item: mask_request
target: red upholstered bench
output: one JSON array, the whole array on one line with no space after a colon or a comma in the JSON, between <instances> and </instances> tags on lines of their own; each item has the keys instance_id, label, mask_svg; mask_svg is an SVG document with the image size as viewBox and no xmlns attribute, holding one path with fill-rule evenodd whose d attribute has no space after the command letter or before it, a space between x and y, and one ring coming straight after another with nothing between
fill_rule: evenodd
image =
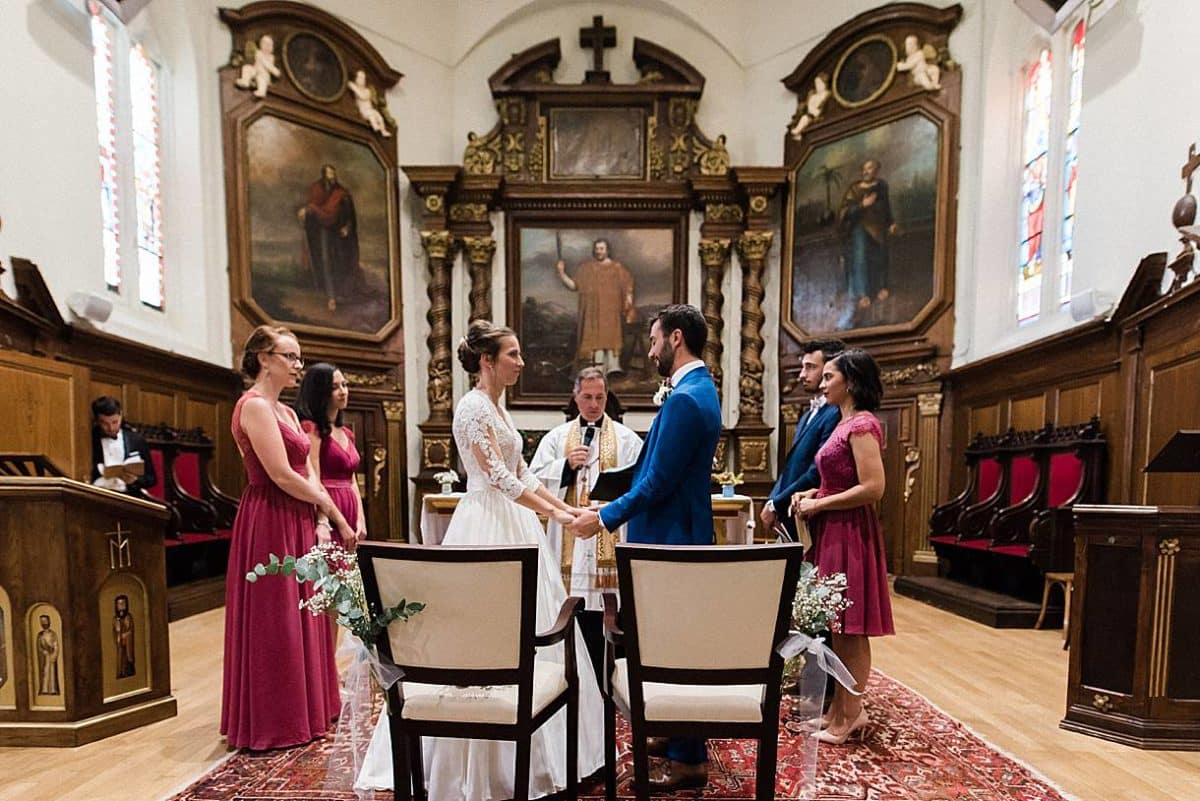
<instances>
[{"instance_id":1,"label":"red upholstered bench","mask_svg":"<svg viewBox=\"0 0 1200 801\"><path fill-rule=\"evenodd\" d=\"M1018 596L1034 596L1041 592L1041 574L1050 571L1071 571L1073 556L1070 507L1074 504L1103 502L1103 471L1106 448L1097 417L1087 423L1020 432L1011 430L993 442L977 436L967 457L971 470L968 488L952 504L986 481L995 491L974 504L960 503L955 532L929 537L939 556L940 569L949 578ZM940 521L936 515L950 503L936 509L931 524L946 524L945 511Z\"/></svg>"},{"instance_id":2,"label":"red upholstered bench","mask_svg":"<svg viewBox=\"0 0 1200 801\"><path fill-rule=\"evenodd\" d=\"M1004 467L999 460L999 449L1004 436L986 436L980 433L975 436L964 453L968 474L967 484L963 491L947 502L935 507L930 519L930 542L936 545L957 545L962 538L959 525L960 519L967 510L994 506L1001 498L1005 479Z\"/></svg>"}]
</instances>

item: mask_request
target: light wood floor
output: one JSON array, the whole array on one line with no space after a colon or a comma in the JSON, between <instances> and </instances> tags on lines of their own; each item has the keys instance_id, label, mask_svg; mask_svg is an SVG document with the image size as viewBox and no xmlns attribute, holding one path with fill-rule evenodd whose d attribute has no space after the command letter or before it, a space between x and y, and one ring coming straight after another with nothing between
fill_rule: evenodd
<instances>
[{"instance_id":1,"label":"light wood floor","mask_svg":"<svg viewBox=\"0 0 1200 801\"><path fill-rule=\"evenodd\" d=\"M1140 751L1057 729L1065 704L1067 653L1061 650L1061 631L994 630L904 598L894 598L898 637L875 639L875 666L921 693L996 746L1033 766L1058 786L1083 801L1194 801L1200 797L1200 753ZM0 749L0 799L32 801L151 801L164 798L197 778L227 754L218 732L223 613L217 610L171 624L172 680L179 706L178 717L76 749Z\"/></svg>"}]
</instances>

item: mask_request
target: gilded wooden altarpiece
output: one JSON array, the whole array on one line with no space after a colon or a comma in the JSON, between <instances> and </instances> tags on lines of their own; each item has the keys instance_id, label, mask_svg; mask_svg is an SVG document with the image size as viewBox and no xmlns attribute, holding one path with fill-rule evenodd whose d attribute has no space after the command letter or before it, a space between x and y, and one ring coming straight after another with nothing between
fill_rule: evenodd
<instances>
[{"instance_id":1,"label":"gilded wooden altarpiece","mask_svg":"<svg viewBox=\"0 0 1200 801\"><path fill-rule=\"evenodd\" d=\"M269 0L219 12L231 33L231 57L219 73L223 122L231 307L231 339L236 356L251 328L261 323L287 326L299 336L307 363L329 361L341 368L352 389L346 422L354 431L362 460L358 482L363 494L369 533L374 538L402 537L407 503L403 379L404 346L400 284L400 222L395 121L388 108L385 95L402 77L362 36L332 15L302 3Z\"/></svg>"},{"instance_id":2,"label":"gilded wooden altarpiece","mask_svg":"<svg viewBox=\"0 0 1200 801\"><path fill-rule=\"evenodd\" d=\"M799 382L801 346L809 338L834 336L868 350L881 364L887 395L879 415L886 430L885 466L890 480L881 507L891 572L933 571L935 563L927 541L926 522L942 476L937 447L943 429L941 376L949 367L952 348L957 180L962 71L950 53L949 37L963 15L961 5L939 8L917 3L893 3L859 15L828 34L782 82L797 96L797 106L784 131L784 165L788 172L787 201L784 205L779 366L781 379L779 461L784 460L806 396Z\"/></svg>"},{"instance_id":3,"label":"gilded wooden altarpiece","mask_svg":"<svg viewBox=\"0 0 1200 801\"><path fill-rule=\"evenodd\" d=\"M490 291L497 234L492 225L493 213L503 213L508 294L506 318L536 355L528 376L509 393L511 408L561 409L570 391L570 375L590 359L581 347L577 293L556 274L560 258L568 278L594 253L595 240L602 239L630 272L634 295L612 324L622 332L613 383L626 409L652 409L651 398L659 379L647 372L644 356L646 320L656 306L686 300L689 247L697 247L703 270L703 310L710 327L704 357L722 389L723 277L732 255L747 234L760 276L769 242L769 200L785 182L781 168L760 168L745 175L732 165L724 136L709 137L695 123L706 79L684 58L652 42L634 37L631 51L641 79L631 84L615 84L603 64L603 49L615 45L619 32L596 17L591 27L581 29L579 45L593 50L593 64L581 83L561 82L556 75L562 52L559 39L549 39L511 57L489 77L498 120L488 132L468 132L461 165L403 167L418 201L429 275L429 419L423 423L422 469L417 495L433 488L432 473L456 463L450 431L451 404L450 279L456 251L461 251L470 289L469 318L493 318ZM688 222L693 210L703 214L699 244L688 243ZM761 347L761 315L752 330ZM758 386L761 421L761 369ZM558 332L547 342L546 330Z\"/></svg>"}]
</instances>

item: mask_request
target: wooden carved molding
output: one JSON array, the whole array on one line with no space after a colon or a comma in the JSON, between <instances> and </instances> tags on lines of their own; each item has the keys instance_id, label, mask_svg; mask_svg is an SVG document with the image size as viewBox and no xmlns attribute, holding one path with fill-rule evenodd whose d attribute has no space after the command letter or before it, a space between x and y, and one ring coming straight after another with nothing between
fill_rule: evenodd
<instances>
[{"instance_id":1,"label":"wooden carved molding","mask_svg":"<svg viewBox=\"0 0 1200 801\"><path fill-rule=\"evenodd\" d=\"M892 386L934 380L940 376L940 370L934 362L923 362L916 364L882 371L881 379L885 386Z\"/></svg>"},{"instance_id":2,"label":"wooden carved molding","mask_svg":"<svg viewBox=\"0 0 1200 801\"><path fill-rule=\"evenodd\" d=\"M737 451L739 471L749 473L764 473L769 472L769 441L765 438L753 437L755 438L739 438Z\"/></svg>"},{"instance_id":3,"label":"wooden carved molding","mask_svg":"<svg viewBox=\"0 0 1200 801\"><path fill-rule=\"evenodd\" d=\"M470 305L469 322L479 319L491 319L492 263L496 247L495 238L488 236L468 236L461 239L468 266L471 284L469 293Z\"/></svg>"},{"instance_id":4,"label":"wooden carved molding","mask_svg":"<svg viewBox=\"0 0 1200 801\"><path fill-rule=\"evenodd\" d=\"M382 406L386 422L403 422L405 413L405 405L403 401L383 401Z\"/></svg>"},{"instance_id":5,"label":"wooden carved molding","mask_svg":"<svg viewBox=\"0 0 1200 801\"><path fill-rule=\"evenodd\" d=\"M440 468L449 469L453 468L452 459L451 436L433 436L427 435L423 438L422 449L422 472Z\"/></svg>"},{"instance_id":6,"label":"wooden carved molding","mask_svg":"<svg viewBox=\"0 0 1200 801\"><path fill-rule=\"evenodd\" d=\"M703 273L703 311L707 324L707 334L703 355L704 360L712 376L720 396L723 388L723 371L722 366L723 348L722 335L724 326L723 311L724 297L722 290L725 268L729 258L731 239L702 239L699 244L699 249Z\"/></svg>"},{"instance_id":7,"label":"wooden carved molding","mask_svg":"<svg viewBox=\"0 0 1200 801\"><path fill-rule=\"evenodd\" d=\"M1152 609L1149 696L1153 698L1167 696L1167 683L1170 672L1170 648L1175 596L1176 560L1181 550L1180 537L1170 537L1160 541L1158 545L1159 556L1156 561L1153 605Z\"/></svg>"},{"instance_id":8,"label":"wooden carved molding","mask_svg":"<svg viewBox=\"0 0 1200 801\"><path fill-rule=\"evenodd\" d=\"M596 17L591 26L581 29L580 45L593 51L593 64L582 83L559 83L554 74L562 57L559 38L533 45L502 64L488 80L499 120L487 133L468 132L462 163L466 175L503 176L508 184L584 181L654 182L659 181L683 181L702 176L724 176L730 172L730 157L724 135L710 138L696 126L695 109L704 87L705 77L685 60L660 45L635 37L632 54L642 78L635 84L614 84L603 64L605 48L615 36L615 29ZM588 174L561 160L568 148L559 148L559 136L589 135L600 127L579 121L592 118L604 127L606 115L624 115L637 120L637 158L617 171Z\"/></svg>"},{"instance_id":9,"label":"wooden carved molding","mask_svg":"<svg viewBox=\"0 0 1200 801\"><path fill-rule=\"evenodd\" d=\"M743 266L743 291L741 341L741 376L739 384L739 425L761 423L763 408L763 390L762 381L764 366L761 357L764 344L761 331L764 320L761 304L765 293L762 284L766 256L773 240L773 232L769 231L746 232L737 243Z\"/></svg>"}]
</instances>

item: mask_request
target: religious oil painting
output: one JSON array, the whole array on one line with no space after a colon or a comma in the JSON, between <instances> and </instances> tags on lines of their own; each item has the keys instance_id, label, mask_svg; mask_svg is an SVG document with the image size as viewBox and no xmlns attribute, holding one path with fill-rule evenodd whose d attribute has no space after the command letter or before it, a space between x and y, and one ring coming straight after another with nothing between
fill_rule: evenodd
<instances>
[{"instance_id":1,"label":"religious oil painting","mask_svg":"<svg viewBox=\"0 0 1200 801\"><path fill-rule=\"evenodd\" d=\"M108 702L149 690L151 686L150 663L146 593L140 581L131 574L115 573L102 584L98 597L99 638L101 646L101 676L104 700Z\"/></svg>"},{"instance_id":2,"label":"religious oil painting","mask_svg":"<svg viewBox=\"0 0 1200 801\"><path fill-rule=\"evenodd\" d=\"M267 114L251 122L245 133L250 292L253 303L278 323L369 335L379 331L395 316L397 301L392 266L396 259L390 219L394 214L388 170L369 144Z\"/></svg>"},{"instance_id":3,"label":"religious oil painting","mask_svg":"<svg viewBox=\"0 0 1200 801\"><path fill-rule=\"evenodd\" d=\"M842 105L851 108L866 105L886 91L894 78L897 53L892 41L883 35L873 35L862 40L849 48L839 61L834 70L833 88L835 96Z\"/></svg>"},{"instance_id":4,"label":"religious oil painting","mask_svg":"<svg viewBox=\"0 0 1200 801\"><path fill-rule=\"evenodd\" d=\"M509 314L522 344L526 366L509 399L513 406L563 409L569 400L576 372L583 367L596 364L606 371L611 389L627 408L653 408L650 401L661 380L647 355L649 319L663 306L684 300L685 229L683 217L669 222L623 226L606 223L560 226L537 222L510 224L509 244Z\"/></svg>"},{"instance_id":5,"label":"religious oil painting","mask_svg":"<svg viewBox=\"0 0 1200 801\"><path fill-rule=\"evenodd\" d=\"M347 84L346 70L334 48L321 37L311 33L295 33L287 39L284 49L284 64L290 78L300 91L312 99L324 102L333 102L341 96Z\"/></svg>"},{"instance_id":6,"label":"religious oil painting","mask_svg":"<svg viewBox=\"0 0 1200 801\"><path fill-rule=\"evenodd\" d=\"M788 322L803 335L857 330L908 323L934 298L936 270L935 257L941 136L939 126L923 115L915 112L815 147L793 175L791 218Z\"/></svg>"},{"instance_id":7,"label":"religious oil painting","mask_svg":"<svg viewBox=\"0 0 1200 801\"><path fill-rule=\"evenodd\" d=\"M550 112L550 177L554 179L639 179L645 176L645 110L638 108L557 108Z\"/></svg>"}]
</instances>

